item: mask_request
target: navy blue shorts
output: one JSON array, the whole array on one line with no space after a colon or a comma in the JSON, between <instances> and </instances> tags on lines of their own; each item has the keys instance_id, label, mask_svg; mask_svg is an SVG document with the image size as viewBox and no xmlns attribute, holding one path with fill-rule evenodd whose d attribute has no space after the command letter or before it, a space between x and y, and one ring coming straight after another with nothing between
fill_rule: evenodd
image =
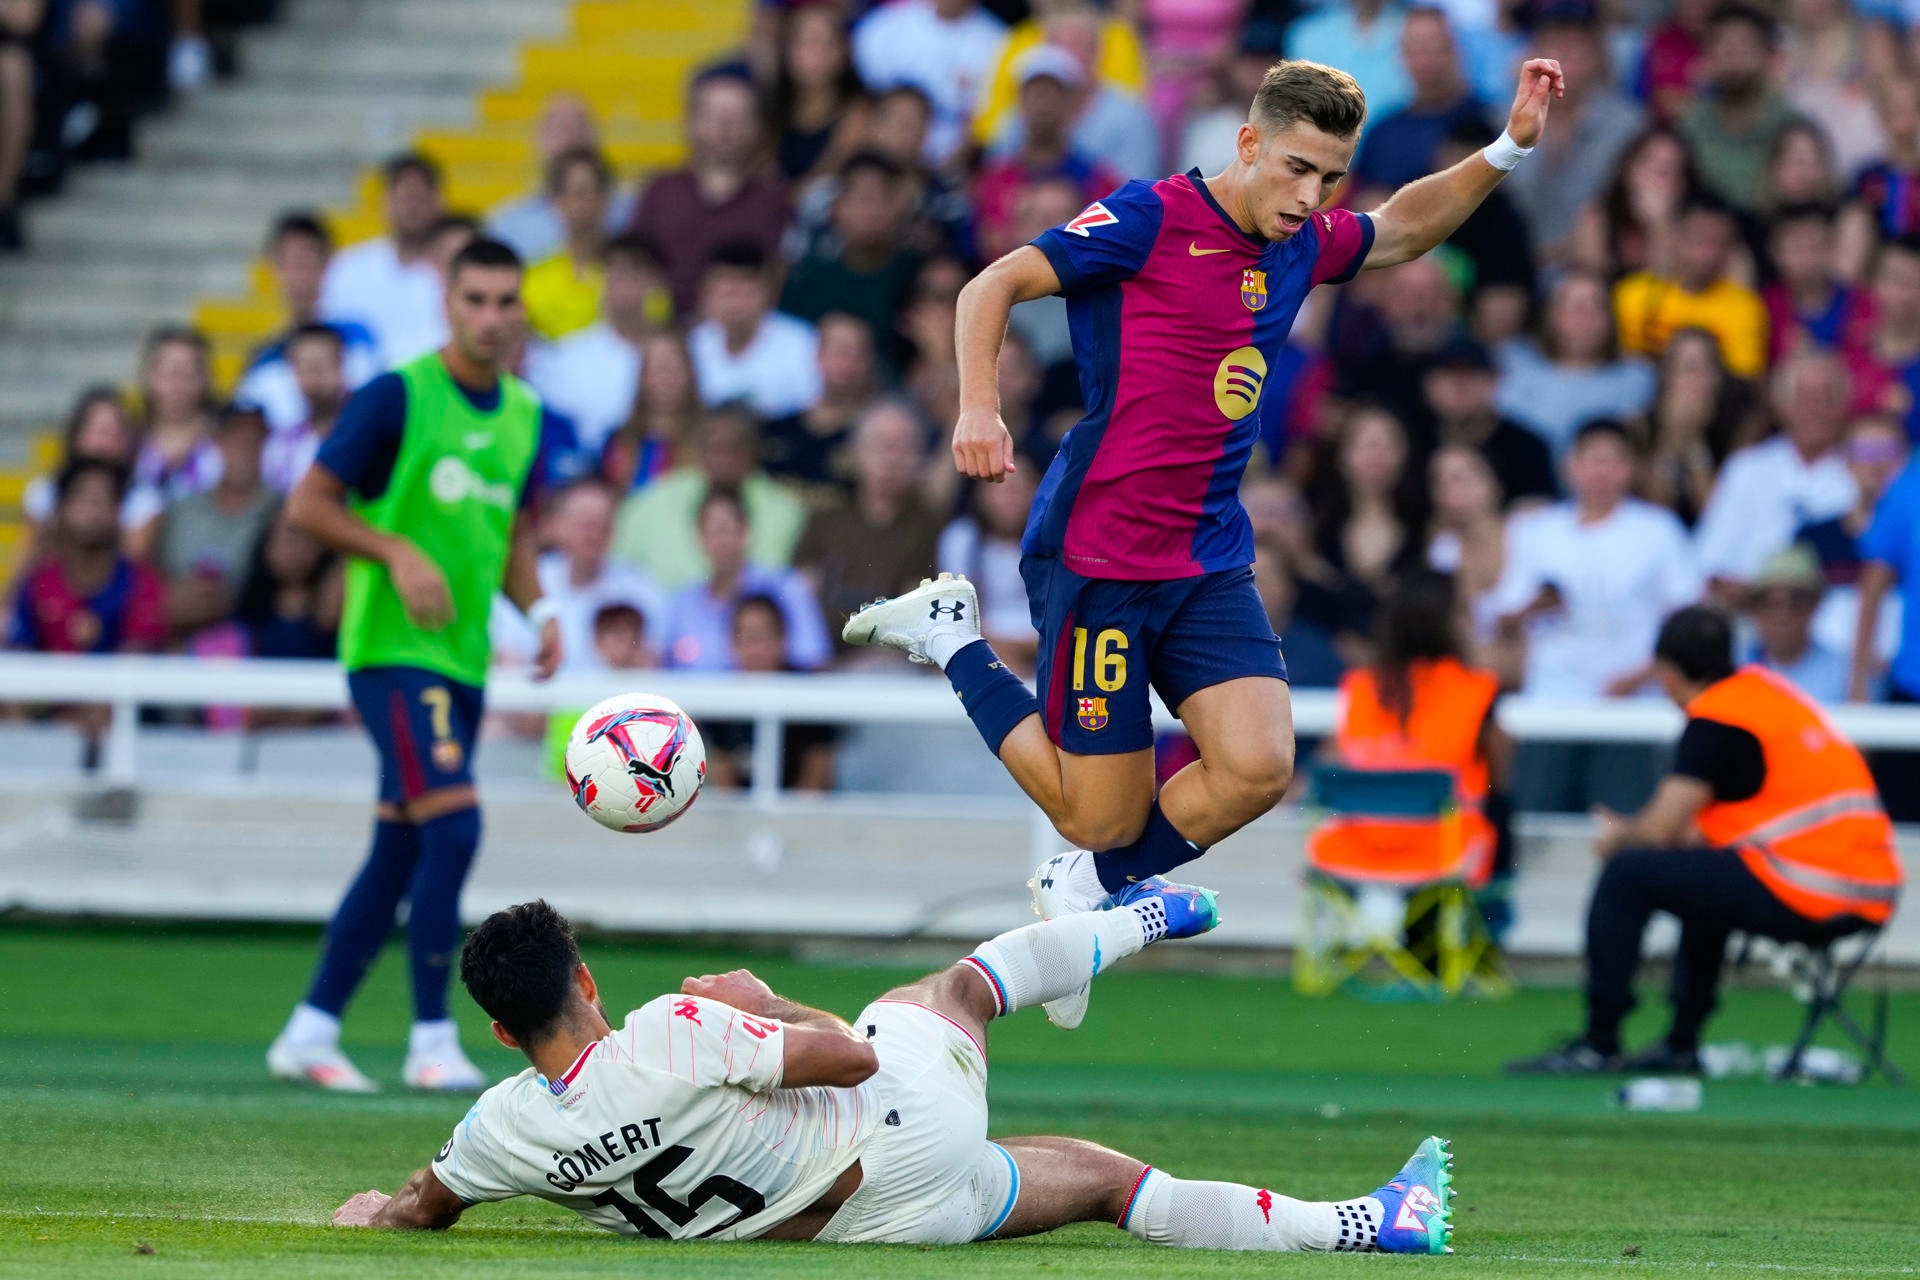
<instances>
[{"instance_id":1,"label":"navy blue shorts","mask_svg":"<svg viewBox=\"0 0 1920 1280\"><path fill-rule=\"evenodd\" d=\"M380 756L379 800L401 805L435 790L473 784L472 757L484 706L484 690L423 668L393 666L367 668L347 674L351 698Z\"/></svg>"},{"instance_id":2,"label":"navy blue shorts","mask_svg":"<svg viewBox=\"0 0 1920 1280\"><path fill-rule=\"evenodd\" d=\"M1128 581L1086 578L1065 567L1057 557L1028 556L1020 564L1040 641L1036 685L1047 734L1056 745L1074 754L1119 754L1153 745L1149 686L1175 712L1196 691L1237 678L1257 676L1288 678L1279 642L1255 588L1251 567L1168 581Z\"/></svg>"}]
</instances>

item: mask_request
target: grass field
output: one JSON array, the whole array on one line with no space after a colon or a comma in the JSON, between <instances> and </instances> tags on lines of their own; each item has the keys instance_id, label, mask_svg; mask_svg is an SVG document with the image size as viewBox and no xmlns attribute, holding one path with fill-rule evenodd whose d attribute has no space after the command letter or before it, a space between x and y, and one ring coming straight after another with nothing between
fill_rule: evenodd
<instances>
[{"instance_id":1,"label":"grass field","mask_svg":"<svg viewBox=\"0 0 1920 1280\"><path fill-rule=\"evenodd\" d=\"M1380 1269L1459 1276L1920 1275L1920 1093L1877 1084L1850 1090L1712 1082L1699 1115L1617 1113L1603 1083L1501 1080L1496 1064L1574 1026L1577 1005L1570 991L1531 991L1506 1004L1441 1006L1298 1000L1283 982L1127 972L1103 978L1086 1028L1068 1036L1027 1012L996 1028L992 1087L996 1134L1064 1132L1098 1139L1188 1176L1231 1178L1310 1198L1354 1196L1375 1187L1429 1131L1454 1139L1460 1190L1456 1256L1438 1260L1155 1252L1096 1224L1033 1240L950 1249L643 1243L595 1231L559 1209L533 1200L477 1209L451 1234L403 1236L325 1228L332 1206L366 1186L390 1188L437 1149L466 1103L403 1093L340 1100L266 1081L260 1055L308 972L312 938L290 932L76 931L17 924L0 930L0 1277L779 1276L783 1277L1351 1275ZM636 1005L686 974L749 962L787 995L849 1014L906 972L808 965L724 951L596 944L586 949L611 1006ZM348 1018L349 1047L378 1079L396 1078L406 1016L397 956L390 956ZM1779 992L1735 992L1713 1034L1769 1044L1789 1034L1796 1008ZM478 1011L460 994L455 1003L477 1060L505 1075L522 1064L487 1038ZM1895 1056L1920 1067L1920 997L1903 997L1894 1008Z\"/></svg>"}]
</instances>

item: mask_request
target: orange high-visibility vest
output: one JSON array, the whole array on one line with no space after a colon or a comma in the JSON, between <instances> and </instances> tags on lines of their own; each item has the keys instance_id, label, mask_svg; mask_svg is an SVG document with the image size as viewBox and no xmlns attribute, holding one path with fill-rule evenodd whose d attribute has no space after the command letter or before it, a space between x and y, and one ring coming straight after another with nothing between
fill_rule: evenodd
<instances>
[{"instance_id":1,"label":"orange high-visibility vest","mask_svg":"<svg viewBox=\"0 0 1920 1280\"><path fill-rule=\"evenodd\" d=\"M1414 661L1408 669L1408 713L1404 719L1383 705L1377 676L1368 668L1350 671L1341 682L1344 706L1335 741L1342 761L1361 770L1442 769L1454 774L1458 812L1436 821L1335 816L1315 832L1308 845L1313 865L1337 877L1410 883L1459 875L1478 888L1490 877L1495 833L1480 809L1490 790L1488 764L1480 748L1481 731L1498 691L1498 677L1450 658Z\"/></svg>"},{"instance_id":2,"label":"orange high-visibility vest","mask_svg":"<svg viewBox=\"0 0 1920 1280\"><path fill-rule=\"evenodd\" d=\"M1787 906L1811 920L1824 921L1847 913L1881 925L1891 917L1902 879L1891 827L1862 754L1839 734L1819 706L1778 673L1750 665L1708 687L1685 707L1689 716L1717 721L1751 732L1760 742L1766 770L1760 792L1745 801L1708 803L1696 820L1708 843L1737 849L1748 868Z\"/></svg>"}]
</instances>

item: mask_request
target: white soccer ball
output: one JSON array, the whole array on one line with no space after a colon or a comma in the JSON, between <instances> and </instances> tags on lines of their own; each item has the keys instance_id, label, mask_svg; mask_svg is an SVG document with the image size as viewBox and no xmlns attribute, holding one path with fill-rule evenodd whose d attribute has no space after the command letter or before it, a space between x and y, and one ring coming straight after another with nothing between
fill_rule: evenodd
<instances>
[{"instance_id":1,"label":"white soccer ball","mask_svg":"<svg viewBox=\"0 0 1920 1280\"><path fill-rule=\"evenodd\" d=\"M654 832L673 822L691 806L702 788L706 772L705 746L695 723L671 700L644 693L626 693L607 698L582 715L569 735L565 760L567 781L578 807L602 826L621 832Z\"/></svg>"}]
</instances>

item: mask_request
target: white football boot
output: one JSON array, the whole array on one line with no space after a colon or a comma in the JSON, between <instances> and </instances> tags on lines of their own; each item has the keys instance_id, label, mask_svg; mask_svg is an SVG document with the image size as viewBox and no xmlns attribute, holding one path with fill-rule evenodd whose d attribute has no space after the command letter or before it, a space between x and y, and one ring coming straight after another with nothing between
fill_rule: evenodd
<instances>
[{"instance_id":1,"label":"white football boot","mask_svg":"<svg viewBox=\"0 0 1920 1280\"><path fill-rule=\"evenodd\" d=\"M1036 869L1028 883L1034 912L1045 921L1071 914L1108 909L1111 899L1093 871L1092 853L1085 850L1071 850L1048 859ZM1064 1029L1076 1029L1084 1019L1090 1001L1091 981L1069 995L1045 1002L1043 1006L1050 1021Z\"/></svg>"},{"instance_id":2,"label":"white football boot","mask_svg":"<svg viewBox=\"0 0 1920 1280\"><path fill-rule=\"evenodd\" d=\"M914 663L932 664L927 646L930 639L941 634L952 635L956 649L981 638L976 588L964 576L942 573L935 578L923 580L920 586L899 596L877 600L852 613L842 630L843 642L853 645L889 647L903 650Z\"/></svg>"},{"instance_id":3,"label":"white football boot","mask_svg":"<svg viewBox=\"0 0 1920 1280\"><path fill-rule=\"evenodd\" d=\"M410 1048L403 1067L402 1080L408 1088L424 1091L460 1093L477 1093L485 1090L492 1082L467 1058L455 1039L449 1037L441 1040L430 1048Z\"/></svg>"},{"instance_id":4,"label":"white football boot","mask_svg":"<svg viewBox=\"0 0 1920 1280\"><path fill-rule=\"evenodd\" d=\"M328 1091L369 1095L378 1091L378 1086L350 1061L335 1042L293 1044L283 1034L270 1045L266 1058L270 1073L274 1079L312 1085Z\"/></svg>"}]
</instances>

